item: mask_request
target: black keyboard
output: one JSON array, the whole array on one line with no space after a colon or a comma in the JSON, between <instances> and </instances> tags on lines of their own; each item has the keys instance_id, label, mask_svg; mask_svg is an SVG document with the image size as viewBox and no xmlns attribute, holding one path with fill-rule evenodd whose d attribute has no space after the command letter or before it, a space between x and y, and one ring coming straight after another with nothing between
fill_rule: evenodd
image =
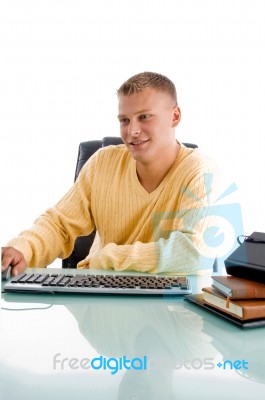
<instances>
[{"instance_id":1,"label":"black keyboard","mask_svg":"<svg viewBox=\"0 0 265 400\"><path fill-rule=\"evenodd\" d=\"M91 293L104 294L127 294L175 295L182 295L192 293L190 283L187 277L148 275L127 275L117 274L105 275L101 274L81 273L77 271L73 274L66 271L59 273L49 273L45 271L38 273L23 273L9 280L4 286L4 291L9 292L31 292L68 293L82 293L87 294Z\"/></svg>"}]
</instances>

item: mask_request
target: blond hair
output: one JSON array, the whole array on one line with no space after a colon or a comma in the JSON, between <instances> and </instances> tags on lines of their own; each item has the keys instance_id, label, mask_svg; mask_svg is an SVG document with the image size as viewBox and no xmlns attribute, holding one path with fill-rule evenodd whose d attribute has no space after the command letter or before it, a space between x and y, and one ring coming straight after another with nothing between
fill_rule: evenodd
<instances>
[{"instance_id":1,"label":"blond hair","mask_svg":"<svg viewBox=\"0 0 265 400\"><path fill-rule=\"evenodd\" d=\"M173 82L165 76L157 73L151 72L143 72L129 78L128 80L123 83L117 91L117 96L129 96L141 92L147 88L151 88L164 93L168 94L174 101L177 105L177 95L175 86Z\"/></svg>"}]
</instances>

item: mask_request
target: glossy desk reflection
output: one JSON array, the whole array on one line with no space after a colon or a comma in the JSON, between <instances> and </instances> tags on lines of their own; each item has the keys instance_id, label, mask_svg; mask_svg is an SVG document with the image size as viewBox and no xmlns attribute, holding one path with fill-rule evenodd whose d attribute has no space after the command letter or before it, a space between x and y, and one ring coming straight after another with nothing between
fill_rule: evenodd
<instances>
[{"instance_id":1,"label":"glossy desk reflection","mask_svg":"<svg viewBox=\"0 0 265 400\"><path fill-rule=\"evenodd\" d=\"M260 399L264 395L265 385L265 357L264 328L244 331L183 301L183 298L101 296L4 294L2 304L1 344L2 349L1 376L2 381L1 390L3 399L46 399L51 396L60 399L147 399L190 399L199 398L232 399L237 398L239 393L241 399ZM91 359L101 356L108 358L125 356L129 359L146 356L149 361L147 370L122 370L112 375L110 370L71 369L68 364L54 366L54 358L57 353L59 358ZM248 363L248 370L225 370L217 367L217 363L226 359L237 360L245 359ZM207 285L211 282L201 278L191 277L194 292L200 291L200 287ZM209 362L214 363L214 367L209 368Z\"/></svg>"}]
</instances>

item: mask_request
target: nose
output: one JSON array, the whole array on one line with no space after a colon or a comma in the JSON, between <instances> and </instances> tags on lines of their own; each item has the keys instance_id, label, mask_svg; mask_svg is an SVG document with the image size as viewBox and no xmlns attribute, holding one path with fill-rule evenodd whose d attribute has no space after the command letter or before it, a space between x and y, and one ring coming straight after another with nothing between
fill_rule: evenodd
<instances>
[{"instance_id":1,"label":"nose","mask_svg":"<svg viewBox=\"0 0 265 400\"><path fill-rule=\"evenodd\" d=\"M140 133L141 132L140 127L138 121L132 120L131 120L128 126L128 134L130 134L132 136L138 136Z\"/></svg>"}]
</instances>

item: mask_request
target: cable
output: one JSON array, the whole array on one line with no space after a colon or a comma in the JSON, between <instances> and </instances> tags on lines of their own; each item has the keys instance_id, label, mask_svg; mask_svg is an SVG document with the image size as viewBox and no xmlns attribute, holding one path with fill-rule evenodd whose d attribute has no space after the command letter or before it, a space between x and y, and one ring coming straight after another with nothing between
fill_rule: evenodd
<instances>
[{"instance_id":1,"label":"cable","mask_svg":"<svg viewBox=\"0 0 265 400\"><path fill-rule=\"evenodd\" d=\"M54 305L52 304L51 304L46 307L26 308L13 308L1 307L1 310L12 311L20 311L37 310L45 310L50 308Z\"/></svg>"}]
</instances>

